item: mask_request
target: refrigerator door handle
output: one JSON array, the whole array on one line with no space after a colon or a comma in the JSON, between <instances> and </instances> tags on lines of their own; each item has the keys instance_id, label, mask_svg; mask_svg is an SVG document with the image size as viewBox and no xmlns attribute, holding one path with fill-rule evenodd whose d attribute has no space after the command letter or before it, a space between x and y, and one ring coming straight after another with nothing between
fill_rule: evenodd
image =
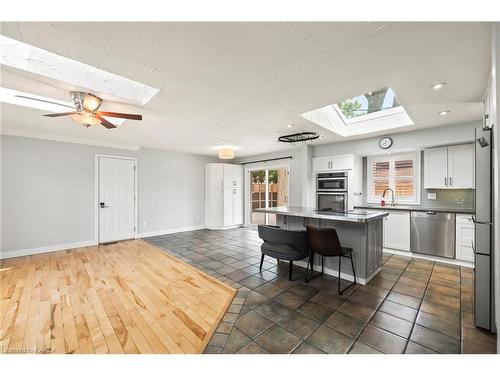
<instances>
[{"instance_id":1,"label":"refrigerator door handle","mask_svg":"<svg viewBox=\"0 0 500 375\"><path fill-rule=\"evenodd\" d=\"M478 221L476 220L474 215L473 214L472 219L473 223L476 224L481 224L488 225L492 226L492 222L486 222Z\"/></svg>"}]
</instances>

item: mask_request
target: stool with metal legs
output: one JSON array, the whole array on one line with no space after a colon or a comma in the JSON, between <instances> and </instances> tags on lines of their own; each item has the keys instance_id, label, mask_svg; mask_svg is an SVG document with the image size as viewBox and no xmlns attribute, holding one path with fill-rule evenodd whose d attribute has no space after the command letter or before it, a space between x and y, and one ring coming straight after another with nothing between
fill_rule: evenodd
<instances>
[{"instance_id":1,"label":"stool with metal legs","mask_svg":"<svg viewBox=\"0 0 500 375\"><path fill-rule=\"evenodd\" d=\"M314 275L313 265L314 263L314 254L316 253L321 256L321 271L320 275L324 273L324 257L339 257L338 276L338 293L340 295L351 286L356 285L356 277L354 264L352 255L353 249L351 248L341 246L337 231L333 228L320 228L309 226L307 226L307 232L310 249L310 254L306 270L305 282L307 282L319 274ZM355 281L343 289L340 288L342 257L350 259L354 280ZM309 265L311 269L311 277L308 277Z\"/></svg>"}]
</instances>

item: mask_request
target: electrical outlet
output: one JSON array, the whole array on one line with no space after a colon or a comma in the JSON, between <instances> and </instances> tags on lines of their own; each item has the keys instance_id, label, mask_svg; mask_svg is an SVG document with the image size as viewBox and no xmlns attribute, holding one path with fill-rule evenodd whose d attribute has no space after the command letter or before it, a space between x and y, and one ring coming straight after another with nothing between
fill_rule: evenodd
<instances>
[{"instance_id":1,"label":"electrical outlet","mask_svg":"<svg viewBox=\"0 0 500 375\"><path fill-rule=\"evenodd\" d=\"M427 193L427 199L430 200L436 200L437 198L437 194L435 193Z\"/></svg>"},{"instance_id":2,"label":"electrical outlet","mask_svg":"<svg viewBox=\"0 0 500 375\"><path fill-rule=\"evenodd\" d=\"M199 222L200 220L200 216L196 216L196 221Z\"/></svg>"},{"instance_id":3,"label":"electrical outlet","mask_svg":"<svg viewBox=\"0 0 500 375\"><path fill-rule=\"evenodd\" d=\"M143 225L145 228L148 224L148 222L146 221L145 222L144 220Z\"/></svg>"}]
</instances>

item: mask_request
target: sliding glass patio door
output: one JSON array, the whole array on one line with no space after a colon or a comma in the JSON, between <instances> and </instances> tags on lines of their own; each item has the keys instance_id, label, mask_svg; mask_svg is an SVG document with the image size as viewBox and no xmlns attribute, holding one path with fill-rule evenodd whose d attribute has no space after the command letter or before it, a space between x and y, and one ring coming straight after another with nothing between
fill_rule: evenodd
<instances>
[{"instance_id":1,"label":"sliding glass patio door","mask_svg":"<svg viewBox=\"0 0 500 375\"><path fill-rule=\"evenodd\" d=\"M272 214L257 212L253 211L258 208L268 208L288 205L289 189L289 165L273 166L259 168L248 168L247 177L248 194L246 202L247 220L247 225L255 226L263 224L276 225L276 215Z\"/></svg>"}]
</instances>

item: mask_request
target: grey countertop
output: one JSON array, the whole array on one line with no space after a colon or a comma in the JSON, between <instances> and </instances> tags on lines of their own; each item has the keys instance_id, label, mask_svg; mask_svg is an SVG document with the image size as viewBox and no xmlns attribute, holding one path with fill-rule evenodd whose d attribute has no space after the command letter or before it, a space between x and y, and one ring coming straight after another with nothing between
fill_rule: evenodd
<instances>
[{"instance_id":1,"label":"grey countertop","mask_svg":"<svg viewBox=\"0 0 500 375\"><path fill-rule=\"evenodd\" d=\"M377 204L365 204L367 205L356 206L355 209L365 209L388 210L413 211L423 211L446 212L455 213L470 214L474 214L476 209L466 208L460 208L440 207L436 207L408 205L385 206L383 207Z\"/></svg>"},{"instance_id":2,"label":"grey countertop","mask_svg":"<svg viewBox=\"0 0 500 375\"><path fill-rule=\"evenodd\" d=\"M361 209L357 209L343 213L332 213L319 212L315 209L310 207L286 206L282 206L278 207L274 207L266 209L264 208L255 209L254 212L261 212L274 214L288 216L303 217L316 219L338 221L362 223L388 216L388 213L382 211L378 212L368 212Z\"/></svg>"}]
</instances>

